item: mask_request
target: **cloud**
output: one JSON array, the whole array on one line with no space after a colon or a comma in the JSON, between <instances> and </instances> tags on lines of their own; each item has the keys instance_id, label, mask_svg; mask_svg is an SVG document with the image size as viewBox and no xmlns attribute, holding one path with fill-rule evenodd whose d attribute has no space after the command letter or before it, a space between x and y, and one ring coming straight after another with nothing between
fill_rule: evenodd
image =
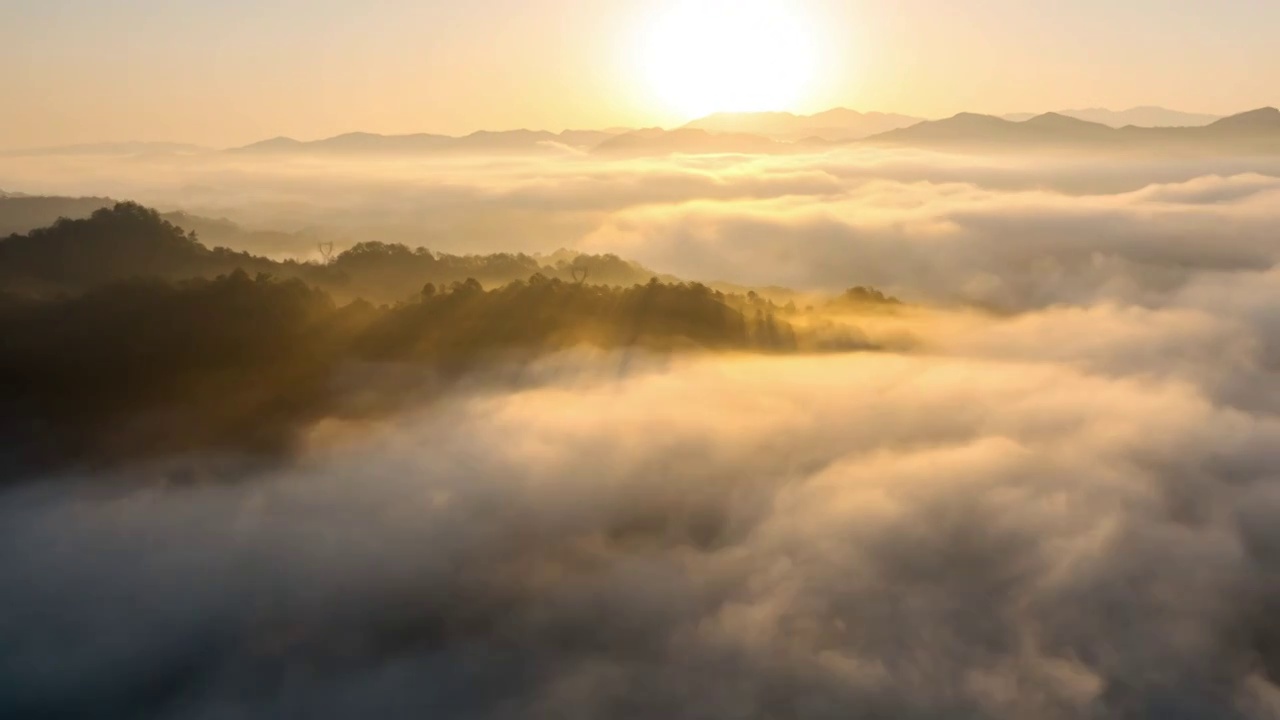
<instances>
[{"instance_id":1,"label":"cloud","mask_svg":"<svg viewBox=\"0 0 1280 720\"><path fill-rule=\"evenodd\" d=\"M830 290L857 284L874 284L916 300L975 303L1010 310L1106 300L1158 303L1202 271L1263 271L1275 263L1280 246L1273 231L1280 188L1249 178L1203 178L1178 186L1153 186L1127 194L1074 197L1047 191L996 192L965 184L872 182L859 185L838 198L692 203L676 207L649 207L620 212L582 242L585 249L616 252L677 275ZM1233 198L1230 202L1205 203L1205 192Z\"/></svg>"},{"instance_id":2,"label":"cloud","mask_svg":"<svg viewBox=\"0 0 1280 720\"><path fill-rule=\"evenodd\" d=\"M10 709L57 708L70 714L269 717L285 713L339 717L371 709L386 717L431 712L458 717L845 716L851 706L897 717L1268 717L1276 708L1273 604L1280 599L1280 497L1270 482L1280 443L1280 425L1269 412L1238 409L1198 382L1221 358L1194 351L1201 341L1234 332L1195 312L1102 308L987 320L934 318L918 325L927 340L922 351L786 358L708 357L625 366L617 356L561 357L531 370L533 381L518 389L476 388L386 423L358 428L321 424L302 455L285 467L211 466L224 480L191 486L156 485L162 467L132 469L115 478L72 477L0 496L4 576L24 579L0 598L2 703ZM1098 331L1091 341L1034 351L1042 338L1074 326ZM969 321L967 344L932 327ZM1184 364L1171 360L1146 347L1185 350Z\"/></svg>"},{"instance_id":3,"label":"cloud","mask_svg":"<svg viewBox=\"0 0 1280 720\"><path fill-rule=\"evenodd\" d=\"M0 714L173 717L690 717L713 718L882 716L912 718L1271 718L1280 715L1280 497L1274 478L1280 459L1280 281L1275 230L1280 188L1268 160L1087 163L835 152L818 158L681 158L617 164L571 158L550 166L472 161L437 169L243 170L246 196L269 186L300 203L349 196L330 217L371 212L463 229L489 212L493 236L531 217L532 246L560 237L591 251L611 251L687 277L825 289L872 283L921 304L894 314L846 317L884 352L806 356L566 354L509 370L514 381L461 385L391 420L317 423L296 457L269 466L239 458L175 458L106 475L83 472L0 493L0 577L15 578L0 598ZM459 238L481 250L490 235Z\"/></svg>"},{"instance_id":4,"label":"cloud","mask_svg":"<svg viewBox=\"0 0 1280 720\"><path fill-rule=\"evenodd\" d=\"M539 159L472 156L433 160L375 159L259 159L211 155L122 159L53 157L17 159L0 172L0 187L35 192L109 195L236 220L251 227L287 231L320 226L348 243L369 239L399 241L451 252L550 252L562 247L611 249L646 260L660 271L700 277L811 288L837 288L860 282L891 286L920 299L966 300L1011 309L1105 297L1141 302L1145 294L1165 295L1201 267L1256 270L1274 261L1276 210L1280 194L1280 163L1268 157L1149 159L1046 156L968 156L908 150L842 149L803 156L681 156L620 161L573 155Z\"/></svg>"}]
</instances>

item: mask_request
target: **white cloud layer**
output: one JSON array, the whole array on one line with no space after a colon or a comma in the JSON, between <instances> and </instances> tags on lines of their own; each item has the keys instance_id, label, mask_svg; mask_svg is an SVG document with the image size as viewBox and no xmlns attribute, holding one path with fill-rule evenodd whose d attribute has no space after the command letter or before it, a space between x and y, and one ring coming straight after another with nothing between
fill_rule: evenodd
<instances>
[{"instance_id":1,"label":"white cloud layer","mask_svg":"<svg viewBox=\"0 0 1280 720\"><path fill-rule=\"evenodd\" d=\"M1280 427L1279 173L1262 160L1092 169L1079 165L835 154L799 167L795 159L653 161L611 168L587 160L539 174L528 167L475 169L450 190L422 177L405 177L386 208L410 208L414 199L584 218L578 247L615 252L688 277L821 288L875 283L930 307L856 321L886 352L797 357L698 356L676 359L568 354L524 371L521 386L474 387L374 426L317 425L305 450L283 467L212 466L221 483L158 485L163 468L132 468L114 476L53 479L0 494L0 638L0 709L53 708L69 716L589 718L1163 718L1263 720L1280 716ZM1107 177L1125 188L1081 192Z\"/></svg>"},{"instance_id":2,"label":"white cloud layer","mask_svg":"<svg viewBox=\"0 0 1280 720\"><path fill-rule=\"evenodd\" d=\"M400 241L452 252L553 251L561 247L616 252L667 272L699 279L834 290L858 283L884 286L916 300L961 301L1014 310L1105 299L1144 303L1159 302L1199 270L1254 271L1271 267L1280 251L1280 158L988 157L947 155L907 150L846 150L802 157L702 156L613 161L591 158L403 160L260 160L206 156L117 160L61 158L9 158L0 168L0 186L4 189L113 196L216 215L271 229L331 228L351 241L375 239Z\"/></svg>"},{"instance_id":3,"label":"white cloud layer","mask_svg":"<svg viewBox=\"0 0 1280 720\"><path fill-rule=\"evenodd\" d=\"M531 373L522 389L476 389L375 427L319 426L303 455L281 470L229 471L238 480L195 487L159 487L145 468L84 484L75 479L9 492L0 503L4 539L0 568L18 581L1 600L3 696L11 706L180 717L445 713L453 717L847 717L850 707L895 717L1109 717L1269 718L1279 711L1276 604L1280 599L1280 500L1272 469L1280 462L1280 404L1238 392L1270 382L1267 323L1218 316L1216 289L1208 282L1165 309L1097 305L1000 318L939 311L897 318L918 337L915 351L783 358L704 357L652 364L615 356L562 358Z\"/></svg>"}]
</instances>

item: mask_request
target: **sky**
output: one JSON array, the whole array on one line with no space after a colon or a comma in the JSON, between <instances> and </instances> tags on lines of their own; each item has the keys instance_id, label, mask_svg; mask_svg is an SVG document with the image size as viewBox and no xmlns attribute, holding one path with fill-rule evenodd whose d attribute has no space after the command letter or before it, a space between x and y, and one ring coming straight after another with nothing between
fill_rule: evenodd
<instances>
[{"instance_id":1,"label":"sky","mask_svg":"<svg viewBox=\"0 0 1280 720\"><path fill-rule=\"evenodd\" d=\"M708 82L738 66L724 60L723 7L743 4L706 0L703 13L680 13L698 0L223 0L0 0L0 98L0 147L12 148L103 141L152 140L227 146L283 135L309 140L350 131L467 133L479 129L552 129L680 124L705 107L688 101L699 95L717 103L721 96L689 86L674 94L662 83L681 82L683 65L666 52L668 36L706 38L705 59L719 55L720 63L690 68L689 76ZM782 67L768 82L789 83L787 92L764 93L759 98L784 98L786 107L725 107L813 112L837 106L939 117L962 111L998 113L1104 106L1119 109L1146 104L1221 115L1280 103L1280 56L1274 46L1280 2L1203 0L985 0L979 4L942 0L744 0L786 14L787 41L768 34L735 38L733 49L754 49L742 73ZM730 87L757 85L757 76L719 78ZM703 26L672 29L672 18L696 17Z\"/></svg>"}]
</instances>

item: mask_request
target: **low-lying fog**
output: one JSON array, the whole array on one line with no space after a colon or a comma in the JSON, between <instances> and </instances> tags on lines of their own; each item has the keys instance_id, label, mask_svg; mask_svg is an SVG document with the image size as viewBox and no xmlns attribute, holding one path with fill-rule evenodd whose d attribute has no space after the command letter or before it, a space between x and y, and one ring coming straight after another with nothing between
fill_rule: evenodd
<instances>
[{"instance_id":1,"label":"low-lying fog","mask_svg":"<svg viewBox=\"0 0 1280 720\"><path fill-rule=\"evenodd\" d=\"M684 278L822 290L873 284L915 307L852 319L884 351L817 355L696 354L652 357L637 350L563 352L522 369L520 383L459 385L446 397L383 420L318 422L292 458L266 465L210 456L206 479L172 478L166 462L26 483L0 494L0 708L102 717L813 718L1280 718L1280 268L1280 161L1248 158L1116 162L1057 158L987 158L853 150L805 158L700 157L604 162L589 158L424 162L12 159L0 166L0 188L30 192L112 195L277 230L335 226L361 240L376 227L401 228L403 241L449 251L607 251Z\"/></svg>"},{"instance_id":2,"label":"low-lying fog","mask_svg":"<svg viewBox=\"0 0 1280 720\"><path fill-rule=\"evenodd\" d=\"M0 158L0 188L40 194L102 195L234 221L251 230L318 230L341 247L364 239L398 242L449 252L553 252L559 248L615 253L663 272L694 279L836 291L855 283L871 284L916 300L963 301L1012 310L1103 298L1147 304L1183 285L1196 270L1255 271L1268 269L1280 250L1280 157L997 155L951 155L915 150L861 148L798 156L690 156L611 161L577 153L541 157L384 159L259 157L220 153L113 158L44 156ZM317 256L315 237L305 234L291 247L255 247L253 238L242 238L239 249L274 255Z\"/></svg>"}]
</instances>

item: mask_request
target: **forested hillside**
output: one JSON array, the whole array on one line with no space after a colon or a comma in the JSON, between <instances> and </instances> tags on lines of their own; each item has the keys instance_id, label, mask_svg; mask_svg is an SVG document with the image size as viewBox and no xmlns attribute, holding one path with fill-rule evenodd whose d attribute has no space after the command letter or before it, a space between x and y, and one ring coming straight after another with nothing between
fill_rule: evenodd
<instances>
[{"instance_id":1,"label":"forested hillside","mask_svg":"<svg viewBox=\"0 0 1280 720\"><path fill-rule=\"evenodd\" d=\"M0 376L0 451L12 467L41 468L219 449L255 453L284 449L310 419L347 413L377 412L394 407L405 392L443 383L501 362L524 363L538 355L582 346L660 352L692 349L785 352L817 346L795 330L790 318L802 312L756 295L724 293L699 283L666 282L615 256L579 256L543 266L525 255L452 256L378 243L363 243L324 264L276 261L201 244L197 237L136 204L121 204L80 220L61 220L50 227L0 241ZM353 375L403 377L406 383L365 382L355 394L339 380Z\"/></svg>"}]
</instances>

